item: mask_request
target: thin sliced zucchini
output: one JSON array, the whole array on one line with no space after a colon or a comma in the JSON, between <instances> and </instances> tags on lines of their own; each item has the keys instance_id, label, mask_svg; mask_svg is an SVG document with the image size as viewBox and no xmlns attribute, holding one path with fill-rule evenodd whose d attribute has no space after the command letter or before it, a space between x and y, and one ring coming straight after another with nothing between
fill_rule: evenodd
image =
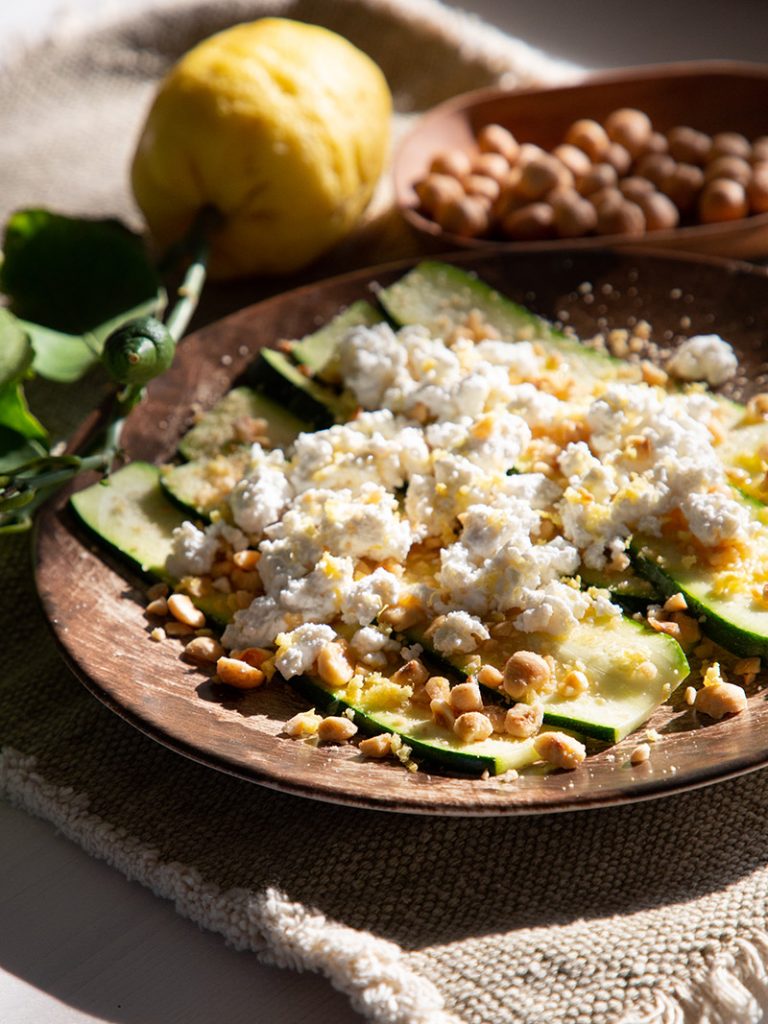
<instances>
[{"instance_id":1,"label":"thin sliced zucchini","mask_svg":"<svg viewBox=\"0 0 768 1024\"><path fill-rule=\"evenodd\" d=\"M348 395L340 394L308 377L284 353L270 349L263 349L256 364L248 373L257 390L271 394L295 415L317 427L323 427L349 419L355 410L354 400Z\"/></svg>"},{"instance_id":2,"label":"thin sliced zucchini","mask_svg":"<svg viewBox=\"0 0 768 1024\"><path fill-rule=\"evenodd\" d=\"M160 471L160 485L172 501L196 514L208 518L214 510L219 509L226 503L226 498L247 469L249 456L247 447L230 453L208 458L202 458L176 465L163 466Z\"/></svg>"},{"instance_id":3,"label":"thin sliced zucchini","mask_svg":"<svg viewBox=\"0 0 768 1024\"><path fill-rule=\"evenodd\" d=\"M172 551L172 531L190 517L169 502L160 487L158 467L144 462L134 462L99 482L73 495L71 505L84 525L137 569L167 582L174 582L165 569L166 560ZM215 592L202 598L193 597L194 603L216 622L225 623L233 616L225 595Z\"/></svg>"},{"instance_id":4,"label":"thin sliced zucchini","mask_svg":"<svg viewBox=\"0 0 768 1024\"><path fill-rule=\"evenodd\" d=\"M691 613L703 620L703 629L707 636L730 651L746 657L768 655L768 606L761 601L764 582L746 578L743 572L726 569L718 570L701 564L700 560L677 543L664 539L638 536L633 539L631 550L634 565L665 597L680 592L684 595ZM763 563L768 567L768 549Z\"/></svg>"},{"instance_id":5,"label":"thin sliced zucchini","mask_svg":"<svg viewBox=\"0 0 768 1024\"><path fill-rule=\"evenodd\" d=\"M595 587L608 590L614 601L618 603L626 610L632 612L641 611L658 599L658 593L647 579L639 575L631 569L618 572L611 572L589 569L582 567L580 571L581 582L583 587Z\"/></svg>"},{"instance_id":6,"label":"thin sliced zucchini","mask_svg":"<svg viewBox=\"0 0 768 1024\"><path fill-rule=\"evenodd\" d=\"M508 637L482 644L473 655L456 655L444 660L464 675L476 671L479 662L492 665L501 671L509 657L517 650L526 649L553 656L562 674L580 663L590 682L590 689L577 696L565 699L556 692L544 698L544 721L547 726L564 728L599 740L615 743L643 724L690 673L684 651L674 639L626 617L593 623L580 622L563 638L537 633L525 634L516 632ZM414 634L420 643L430 650L429 640Z\"/></svg>"},{"instance_id":7,"label":"thin sliced zucchini","mask_svg":"<svg viewBox=\"0 0 768 1024\"><path fill-rule=\"evenodd\" d=\"M179 443L179 452L186 459L190 460L227 454L250 443L249 421L263 419L269 423L268 434L272 447L284 448L291 444L296 437L306 426L305 422L293 415L280 404L263 394L246 387L239 387L233 389L202 416L198 423L187 432Z\"/></svg>"},{"instance_id":8,"label":"thin sliced zucchini","mask_svg":"<svg viewBox=\"0 0 768 1024\"><path fill-rule=\"evenodd\" d=\"M502 774L512 769L518 770L540 759L534 748L532 739L522 740L509 737L496 736L481 742L463 743L449 730L434 724L429 709L410 706L406 711L376 710L365 707L365 702L351 704L317 677L295 677L289 682L314 705L332 713L341 713L346 709L352 709L355 723L364 731L371 733L389 732L399 735L415 755L457 773L479 775L487 772L492 775Z\"/></svg>"},{"instance_id":9,"label":"thin sliced zucchini","mask_svg":"<svg viewBox=\"0 0 768 1024\"><path fill-rule=\"evenodd\" d=\"M381 312L364 300L358 300L332 319L327 325L291 345L291 354L295 360L307 368L313 376L323 381L338 382L339 376L335 355L340 342L351 328L358 326L372 326L382 321Z\"/></svg>"},{"instance_id":10,"label":"thin sliced zucchini","mask_svg":"<svg viewBox=\"0 0 768 1024\"><path fill-rule=\"evenodd\" d=\"M400 325L422 324L437 336L444 336L453 329L464 325L472 312L479 312L485 322L496 330L502 339L510 341L520 340L521 336L541 342L567 359L572 369L585 371L589 379L616 379L628 364L605 353L589 349L575 338L565 335L542 318L504 296L481 280L457 267L433 261L425 261L378 295L379 301L392 319Z\"/></svg>"},{"instance_id":11,"label":"thin sliced zucchini","mask_svg":"<svg viewBox=\"0 0 768 1024\"><path fill-rule=\"evenodd\" d=\"M716 449L716 453L728 472L732 484L745 495L763 504L768 502L768 420L731 429Z\"/></svg>"}]
</instances>

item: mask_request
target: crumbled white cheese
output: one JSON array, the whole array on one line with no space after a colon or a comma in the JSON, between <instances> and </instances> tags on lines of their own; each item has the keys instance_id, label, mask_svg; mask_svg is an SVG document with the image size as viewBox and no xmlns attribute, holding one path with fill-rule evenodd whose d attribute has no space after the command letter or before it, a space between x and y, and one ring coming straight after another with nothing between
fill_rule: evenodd
<instances>
[{"instance_id":1,"label":"crumbled white cheese","mask_svg":"<svg viewBox=\"0 0 768 1024\"><path fill-rule=\"evenodd\" d=\"M447 655L471 652L476 649L479 641L490 639L490 634L480 619L463 611L453 611L440 618L432 633L432 642L436 650Z\"/></svg>"},{"instance_id":2,"label":"crumbled white cheese","mask_svg":"<svg viewBox=\"0 0 768 1024\"><path fill-rule=\"evenodd\" d=\"M276 637L277 653L275 659L275 666L285 679L309 672L312 668L321 650L336 638L336 632L329 626L320 624L304 624L287 633L281 633Z\"/></svg>"},{"instance_id":3,"label":"crumbled white cheese","mask_svg":"<svg viewBox=\"0 0 768 1024\"><path fill-rule=\"evenodd\" d=\"M691 532L704 546L714 546L738 538L744 539L749 531L751 517L748 509L733 498L730 494L722 492L692 493L683 500L680 507L686 517Z\"/></svg>"},{"instance_id":4,"label":"crumbled white cheese","mask_svg":"<svg viewBox=\"0 0 768 1024\"><path fill-rule=\"evenodd\" d=\"M284 455L279 449L266 453L260 445L253 445L251 452L250 463L247 474L234 488L229 497L229 503L234 521L241 529L250 534L261 535L266 527L278 520L290 501L293 491L291 484L286 474Z\"/></svg>"},{"instance_id":5,"label":"crumbled white cheese","mask_svg":"<svg viewBox=\"0 0 768 1024\"><path fill-rule=\"evenodd\" d=\"M691 381L704 381L713 386L719 386L733 377L737 371L738 363L737 358L730 344L717 335L696 335L683 342L666 364L666 371L679 379Z\"/></svg>"},{"instance_id":6,"label":"crumbled white cheese","mask_svg":"<svg viewBox=\"0 0 768 1024\"><path fill-rule=\"evenodd\" d=\"M171 552L166 561L166 568L171 577L178 578L189 575L205 575L209 572L223 541L228 544L236 551L242 550L248 547L248 538L239 530L220 520L201 530L188 520L173 530Z\"/></svg>"},{"instance_id":7,"label":"crumbled white cheese","mask_svg":"<svg viewBox=\"0 0 768 1024\"><path fill-rule=\"evenodd\" d=\"M397 604L402 588L400 579L391 572L379 567L374 572L351 583L346 589L342 599L341 609L343 621L347 623L356 623L365 627L376 618L385 606Z\"/></svg>"},{"instance_id":8,"label":"crumbled white cheese","mask_svg":"<svg viewBox=\"0 0 768 1024\"><path fill-rule=\"evenodd\" d=\"M400 649L400 644L390 638L380 630L371 626L365 626L355 632L350 641L350 648L357 660L368 667L377 668L386 664L386 654L397 653Z\"/></svg>"}]
</instances>

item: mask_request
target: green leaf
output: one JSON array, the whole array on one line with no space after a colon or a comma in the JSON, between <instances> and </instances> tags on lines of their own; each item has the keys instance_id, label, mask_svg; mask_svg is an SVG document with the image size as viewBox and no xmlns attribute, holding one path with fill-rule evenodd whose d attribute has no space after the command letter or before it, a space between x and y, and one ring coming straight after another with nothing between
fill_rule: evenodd
<instances>
[{"instance_id":1,"label":"green leaf","mask_svg":"<svg viewBox=\"0 0 768 1024\"><path fill-rule=\"evenodd\" d=\"M0 387L0 427L6 427L28 439L45 441L48 437L47 432L40 422L30 411L20 382L9 382Z\"/></svg>"},{"instance_id":2,"label":"green leaf","mask_svg":"<svg viewBox=\"0 0 768 1024\"><path fill-rule=\"evenodd\" d=\"M80 336L57 331L28 321L19 321L29 334L34 350L34 361L31 367L41 376L60 383L70 383L78 380L98 362L106 338L115 330L132 319L161 312L166 297L162 293Z\"/></svg>"},{"instance_id":3,"label":"green leaf","mask_svg":"<svg viewBox=\"0 0 768 1024\"><path fill-rule=\"evenodd\" d=\"M37 442L29 440L17 432L6 427L0 426L0 473L10 473L34 458L39 456L43 453L43 449Z\"/></svg>"},{"instance_id":4,"label":"green leaf","mask_svg":"<svg viewBox=\"0 0 768 1024\"><path fill-rule=\"evenodd\" d=\"M95 330L113 318L157 297L160 288L158 276L149 261L141 239L116 220L93 220L67 217L44 210L17 211L6 224L4 243L4 261L0 270L0 287L10 298L12 310L21 318L70 335L79 335Z\"/></svg>"},{"instance_id":5,"label":"green leaf","mask_svg":"<svg viewBox=\"0 0 768 1024\"><path fill-rule=\"evenodd\" d=\"M0 386L8 382L19 380L24 376L32 361L33 354L31 344L26 332L21 324L8 310L0 308Z\"/></svg>"}]
</instances>

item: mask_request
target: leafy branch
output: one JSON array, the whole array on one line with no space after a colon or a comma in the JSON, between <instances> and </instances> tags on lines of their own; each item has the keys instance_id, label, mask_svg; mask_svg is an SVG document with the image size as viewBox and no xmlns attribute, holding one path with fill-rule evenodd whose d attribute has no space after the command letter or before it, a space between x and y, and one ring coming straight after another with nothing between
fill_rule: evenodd
<instances>
[{"instance_id":1,"label":"leafy branch","mask_svg":"<svg viewBox=\"0 0 768 1024\"><path fill-rule=\"evenodd\" d=\"M190 260L165 324L146 309L159 312L166 298L154 275L144 275L143 288L151 281L156 295L76 337L55 328L14 317L8 310L0 309L0 511L0 532L18 532L30 528L35 511L59 486L88 469L109 473L120 454L120 438L127 414L144 396L145 384L171 366L177 342L181 339L198 303L206 277L209 235L216 222L210 210L204 210L193 226L181 250ZM94 365L99 363L119 387L105 428L94 449L84 455L58 455L47 451L47 432L27 408L21 383L33 369L58 381L75 380ZM7 289L10 280L18 308L35 311L35 292L26 285L23 269L29 254L12 236L10 257L6 230L6 258L0 281ZM54 240L61 247L61 233L65 219L53 216ZM59 310L70 325L80 326L87 321L74 319L61 304ZM78 232L82 234L82 222L73 222ZM39 236L34 236L33 250L39 247ZM12 433L3 441L3 426ZM43 220L44 229L52 227L50 221ZM38 219L42 211L30 211ZM120 242L126 239L120 226ZM4 413L4 396L9 409Z\"/></svg>"}]
</instances>

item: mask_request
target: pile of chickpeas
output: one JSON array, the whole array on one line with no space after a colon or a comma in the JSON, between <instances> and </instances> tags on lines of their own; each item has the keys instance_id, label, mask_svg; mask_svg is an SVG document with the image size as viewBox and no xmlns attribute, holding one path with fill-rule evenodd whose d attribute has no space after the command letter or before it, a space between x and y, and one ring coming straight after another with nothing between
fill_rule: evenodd
<instances>
[{"instance_id":1,"label":"pile of chickpeas","mask_svg":"<svg viewBox=\"0 0 768 1024\"><path fill-rule=\"evenodd\" d=\"M655 130L649 117L639 109L624 108L613 111L602 123L591 119L575 120L560 143L550 153L535 144L520 142L501 124L486 124L477 135L477 150L471 154L457 148L436 154L427 175L414 185L421 213L448 232L467 238L492 238L513 241L579 238L588 235L632 235L690 225L732 221L768 211L768 135L751 141L738 132L723 132L712 135L682 125L663 133Z\"/></svg>"}]
</instances>

